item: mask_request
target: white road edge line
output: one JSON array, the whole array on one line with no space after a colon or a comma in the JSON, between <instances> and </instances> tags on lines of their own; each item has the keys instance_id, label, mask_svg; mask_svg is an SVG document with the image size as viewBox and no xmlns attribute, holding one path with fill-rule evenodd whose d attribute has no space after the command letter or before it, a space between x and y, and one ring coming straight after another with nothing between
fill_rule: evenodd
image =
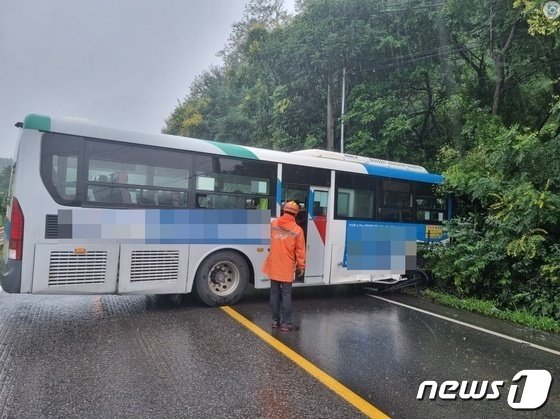
<instances>
[{"instance_id":1,"label":"white road edge line","mask_svg":"<svg viewBox=\"0 0 560 419\"><path fill-rule=\"evenodd\" d=\"M555 350L526 341L509 336L467 323L434 313L405 304L381 297L375 295L365 294L370 297L374 298L393 304L397 305L429 315L445 320L461 325L480 331L499 337L518 343L524 344L536 349L544 351L560 356L560 351Z\"/></svg>"}]
</instances>

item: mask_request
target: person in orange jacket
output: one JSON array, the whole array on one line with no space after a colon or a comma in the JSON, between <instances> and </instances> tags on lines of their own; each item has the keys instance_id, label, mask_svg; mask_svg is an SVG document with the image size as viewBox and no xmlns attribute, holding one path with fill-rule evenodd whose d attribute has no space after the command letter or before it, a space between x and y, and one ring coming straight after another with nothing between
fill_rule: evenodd
<instances>
[{"instance_id":1,"label":"person in orange jacket","mask_svg":"<svg viewBox=\"0 0 560 419\"><path fill-rule=\"evenodd\" d=\"M293 201L289 201L284 206L284 214L271 222L271 241L269 254L262 267L262 272L269 277L271 282L270 301L272 312L272 328L278 328L282 331L290 331L295 329L292 322L292 283L294 279L294 270L297 277L303 277L305 268L306 251L303 230L294 220L300 209L299 205Z\"/></svg>"}]
</instances>

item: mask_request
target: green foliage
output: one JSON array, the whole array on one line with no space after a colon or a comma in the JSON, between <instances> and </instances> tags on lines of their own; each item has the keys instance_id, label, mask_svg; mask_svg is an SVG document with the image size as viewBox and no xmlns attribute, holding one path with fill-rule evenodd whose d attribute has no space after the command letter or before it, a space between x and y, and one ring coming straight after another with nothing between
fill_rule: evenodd
<instances>
[{"instance_id":1,"label":"green foliage","mask_svg":"<svg viewBox=\"0 0 560 419\"><path fill-rule=\"evenodd\" d=\"M6 212L8 191L12 167L11 160L8 161L9 165L5 166L0 172L0 225L3 225L4 217Z\"/></svg>"},{"instance_id":2,"label":"green foliage","mask_svg":"<svg viewBox=\"0 0 560 419\"><path fill-rule=\"evenodd\" d=\"M524 16L527 18L529 25L529 32L533 35L548 35L557 33L560 27L560 19L552 20L546 18L543 12L543 7L546 1L542 0L515 0L512 5L517 8L522 8Z\"/></svg>"},{"instance_id":3,"label":"green foliage","mask_svg":"<svg viewBox=\"0 0 560 419\"><path fill-rule=\"evenodd\" d=\"M11 166L12 164L12 160L9 158L0 158L0 174L7 166Z\"/></svg>"},{"instance_id":4,"label":"green foliage","mask_svg":"<svg viewBox=\"0 0 560 419\"><path fill-rule=\"evenodd\" d=\"M471 203L470 207L462 207L464 217L453 220L449 225L450 245L435 248L427 257L441 286L453 286L460 295L489 295L504 307L523 305L532 313L545 314L560 320L560 284L558 280L560 255L557 243L560 238L560 202L558 165L549 165L550 157L560 155L560 141L558 137L550 139L546 133L525 132L517 127L504 128L496 118L478 116L476 129L472 133L475 146L464 155L452 150L445 150L442 156L449 168L446 172L446 188L460 198Z\"/></svg>"},{"instance_id":5,"label":"green foliage","mask_svg":"<svg viewBox=\"0 0 560 419\"><path fill-rule=\"evenodd\" d=\"M549 316L545 315L536 315L524 310L502 310L498 308L495 301L483 300L475 298L460 298L445 292L428 289L422 291L422 296L426 297L443 305L469 311L504 320L530 327L534 329L549 332L560 332L560 323Z\"/></svg>"},{"instance_id":6,"label":"green foliage","mask_svg":"<svg viewBox=\"0 0 560 419\"><path fill-rule=\"evenodd\" d=\"M440 286L451 286L461 295L477 295L483 292L493 297L512 281L508 268L508 261L504 250L507 244L491 230L487 231L477 228L475 220L457 218L448 227L452 242L445 246L439 246L432 248L430 252L425 255L429 267L433 272ZM494 276L494 272L501 272L499 277Z\"/></svg>"},{"instance_id":7,"label":"green foliage","mask_svg":"<svg viewBox=\"0 0 560 419\"><path fill-rule=\"evenodd\" d=\"M327 148L327 94L330 90L334 114L340 116L342 72L346 68L345 152L418 164L444 173L446 181L441 191L454 195L458 217L449 224L450 244L428 251L428 261L441 285L452 288L461 295L490 297L502 308L522 306L531 312L559 318L560 224L560 35L549 22L533 22L532 15L542 7L541 0L517 0L515 9L510 1L448 0L442 4L426 0L405 3L370 0L298 0L298 14L290 18L282 11L281 0L250 0L243 19L234 25L230 40L222 52L223 66L209 69L199 76L167 120L165 131L174 134L289 151L304 148ZM548 23L547 36L531 36L542 23ZM338 149L340 119L335 117L334 149Z\"/></svg>"}]
</instances>

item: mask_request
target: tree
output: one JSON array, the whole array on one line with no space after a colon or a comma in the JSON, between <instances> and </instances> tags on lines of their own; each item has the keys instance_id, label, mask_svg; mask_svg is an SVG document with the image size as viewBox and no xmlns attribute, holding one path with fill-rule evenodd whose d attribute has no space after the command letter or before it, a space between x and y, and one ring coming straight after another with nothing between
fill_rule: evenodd
<instances>
[{"instance_id":1,"label":"tree","mask_svg":"<svg viewBox=\"0 0 560 419\"><path fill-rule=\"evenodd\" d=\"M529 33L532 35L546 35L557 34L560 27L560 18L556 17L555 19L547 18L543 10L545 3L544 1L536 0L515 0L513 4L513 8L520 8L527 19L529 26ZM555 9L554 12L558 12Z\"/></svg>"},{"instance_id":2,"label":"tree","mask_svg":"<svg viewBox=\"0 0 560 419\"><path fill-rule=\"evenodd\" d=\"M447 190L471 205L459 209L461 217L452 222L449 227L451 241L449 245L436 248L428 257L430 264L440 281L440 285L450 285L463 295L479 295L496 300L506 307L524 304L534 313L560 318L560 221L557 216L560 206L560 163L551 163L549 155L560 155L560 139L547 130L539 134L525 132L517 127L505 127L498 118L479 113L468 115L470 123L477 126L475 137L476 146L462 155L451 149L447 149L444 156L448 168L445 172Z\"/></svg>"},{"instance_id":3,"label":"tree","mask_svg":"<svg viewBox=\"0 0 560 419\"><path fill-rule=\"evenodd\" d=\"M0 173L0 220L2 220L5 215L6 211L7 201L9 186L10 179L12 170L12 164L10 163L9 165L4 167Z\"/></svg>"},{"instance_id":4,"label":"tree","mask_svg":"<svg viewBox=\"0 0 560 419\"><path fill-rule=\"evenodd\" d=\"M254 27L260 27L269 30L284 26L288 21L289 17L285 9L283 0L249 0L245 8L242 20L234 24L233 29L226 46L218 55L223 57L226 65L235 65L240 63L243 57L243 46L248 43L246 39Z\"/></svg>"},{"instance_id":5,"label":"tree","mask_svg":"<svg viewBox=\"0 0 560 419\"><path fill-rule=\"evenodd\" d=\"M531 10L543 9L540 0L517 1L514 9L510 0L448 0L444 3L425 0L405 3L373 0L297 0L297 14L291 18L281 11L281 2L269 0L250 1L242 21L237 24L223 53L224 65L201 73L167 121L166 132L289 151L304 148L337 148L342 69L347 69L346 151L356 154L419 164L445 175L443 190L455 194L459 218L450 225L451 244L434 249L430 261L443 284L453 287L461 293L495 297L503 303L525 304L537 313L559 313L558 304L551 303L560 297L560 230L558 221L560 165L560 45L558 31L547 32L549 36L532 36Z\"/></svg>"}]
</instances>

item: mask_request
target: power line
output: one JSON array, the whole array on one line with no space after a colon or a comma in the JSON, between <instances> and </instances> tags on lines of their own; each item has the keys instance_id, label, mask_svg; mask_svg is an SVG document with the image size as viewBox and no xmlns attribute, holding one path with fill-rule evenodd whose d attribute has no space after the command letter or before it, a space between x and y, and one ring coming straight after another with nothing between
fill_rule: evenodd
<instances>
[{"instance_id":1,"label":"power line","mask_svg":"<svg viewBox=\"0 0 560 419\"><path fill-rule=\"evenodd\" d=\"M416 5L418 6L397 9L393 8L389 8L389 7L384 10L380 10L377 14L391 13L407 11L413 10L417 10L431 8L441 7L445 5L445 3L431 3L433 4L420 5ZM408 2L405 2L393 5L390 6L398 7L402 5L409 5L412 3Z\"/></svg>"},{"instance_id":2,"label":"power line","mask_svg":"<svg viewBox=\"0 0 560 419\"><path fill-rule=\"evenodd\" d=\"M387 69L424 60L425 59L436 57L442 55L452 54L469 50L465 46L459 43L454 44L447 44L443 46L397 57L390 60L387 60L375 66L362 69L362 71L374 71ZM350 74L354 72L356 68L347 70L346 75Z\"/></svg>"}]
</instances>

